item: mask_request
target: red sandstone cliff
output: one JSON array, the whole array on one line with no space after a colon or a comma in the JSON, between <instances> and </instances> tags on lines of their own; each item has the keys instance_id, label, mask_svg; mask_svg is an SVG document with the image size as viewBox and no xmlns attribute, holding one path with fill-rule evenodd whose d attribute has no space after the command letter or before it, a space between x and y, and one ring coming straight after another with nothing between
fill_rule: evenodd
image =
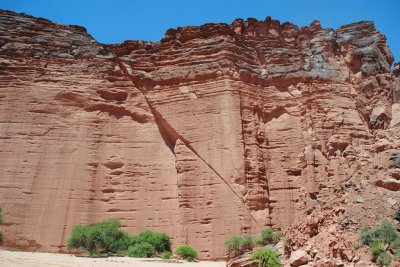
<instances>
[{"instance_id":1,"label":"red sandstone cliff","mask_svg":"<svg viewBox=\"0 0 400 267\"><path fill-rule=\"evenodd\" d=\"M381 204L387 217L400 204L398 176L388 177L397 170L390 168L389 154L399 147L400 105L400 90L398 74L389 72L393 59L383 36L375 28L372 22L360 22L344 26L336 30L322 28L318 22L302 28L268 18L264 21L238 19L231 24L209 24L168 30L161 42L128 41L117 45L103 45L96 42L82 27L58 25L47 20L0 10L0 205L4 211L6 220L2 228L8 245L32 250L66 251L65 243L72 228L77 223L90 223L109 218L120 218L126 230L135 233L146 228L168 232L174 238L174 244L188 243L199 249L202 258L216 259L224 256L223 240L230 234L257 233L264 225L285 230L295 222L304 223L307 219L306 211L315 212L342 199L334 193L347 182L357 179L374 194L373 201L390 198L396 202ZM298 247L305 246L304 240L293 240ZM342 205L353 206L352 195L348 195L349 202Z\"/></svg>"}]
</instances>

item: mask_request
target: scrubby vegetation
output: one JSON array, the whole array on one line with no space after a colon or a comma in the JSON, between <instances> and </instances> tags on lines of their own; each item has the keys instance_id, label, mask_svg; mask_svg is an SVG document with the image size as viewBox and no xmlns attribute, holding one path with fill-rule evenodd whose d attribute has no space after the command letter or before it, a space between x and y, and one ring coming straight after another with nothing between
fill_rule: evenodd
<instances>
[{"instance_id":1,"label":"scrubby vegetation","mask_svg":"<svg viewBox=\"0 0 400 267\"><path fill-rule=\"evenodd\" d=\"M172 257L172 252L168 251L164 252L161 256L162 259L171 259Z\"/></svg>"},{"instance_id":2,"label":"scrubby vegetation","mask_svg":"<svg viewBox=\"0 0 400 267\"><path fill-rule=\"evenodd\" d=\"M137 235L138 236L133 236L131 239L131 244L135 245L143 243L147 243L153 246L155 250L157 253L161 253L167 251L171 251L171 242L170 238L166 233L156 232L146 230Z\"/></svg>"},{"instance_id":3,"label":"scrubby vegetation","mask_svg":"<svg viewBox=\"0 0 400 267\"><path fill-rule=\"evenodd\" d=\"M235 235L231 236L225 241L225 245L228 252L232 257L238 256L248 251L250 251L257 245L265 246L271 244L276 244L279 240L281 236L280 232L272 230L271 228L264 228L261 232L260 236L256 237L252 237L248 235L240 236Z\"/></svg>"},{"instance_id":4,"label":"scrubby vegetation","mask_svg":"<svg viewBox=\"0 0 400 267\"><path fill-rule=\"evenodd\" d=\"M400 233L398 232L393 224L386 220L384 220L379 225L372 228L364 227L361 229L359 239L359 245L363 246L364 244L370 248L370 252L374 261L381 266L386 266L390 265L392 261L392 257L400 258Z\"/></svg>"},{"instance_id":5,"label":"scrubby vegetation","mask_svg":"<svg viewBox=\"0 0 400 267\"><path fill-rule=\"evenodd\" d=\"M94 255L115 254L117 251L126 250L130 244L131 239L128 234L119 229L121 225L119 220L111 220L109 221L99 222L92 226L86 225L81 225L75 226L73 230L70 238L67 242L69 249L75 249L84 250L92 256Z\"/></svg>"},{"instance_id":6,"label":"scrubby vegetation","mask_svg":"<svg viewBox=\"0 0 400 267\"><path fill-rule=\"evenodd\" d=\"M138 257L153 257L161 254L165 252L171 252L171 239L166 233L156 232L146 230L134 236L130 236L125 232L120 229L121 225L120 220L110 220L108 221L100 222L90 226L88 225L79 225L74 227L70 238L67 242L70 249L75 249L82 250L91 256L100 255L112 255Z\"/></svg>"},{"instance_id":7,"label":"scrubby vegetation","mask_svg":"<svg viewBox=\"0 0 400 267\"><path fill-rule=\"evenodd\" d=\"M108 255L126 256L142 258L147 258L159 256L163 259L170 259L173 255L171 249L172 242L169 236L165 233L146 230L137 235L131 236L120 229L121 225L120 220L110 220L97 223L93 225L79 225L74 227L70 239L67 241L69 249L75 249L83 251L91 256ZM181 258L190 261L197 259L197 251L188 245L178 247L174 253Z\"/></svg>"},{"instance_id":8,"label":"scrubby vegetation","mask_svg":"<svg viewBox=\"0 0 400 267\"><path fill-rule=\"evenodd\" d=\"M246 235L244 236L240 236L232 235L234 236L230 236L225 242L225 245L228 252L234 256L237 256L242 254L247 251L249 251L253 249L255 243L254 239L250 236Z\"/></svg>"},{"instance_id":9,"label":"scrubby vegetation","mask_svg":"<svg viewBox=\"0 0 400 267\"><path fill-rule=\"evenodd\" d=\"M270 228L264 228L261 232L260 237L256 238L256 239L257 244L263 245L274 244L278 243L279 240L281 236L281 233L277 231L274 231Z\"/></svg>"},{"instance_id":10,"label":"scrubby vegetation","mask_svg":"<svg viewBox=\"0 0 400 267\"><path fill-rule=\"evenodd\" d=\"M127 253L127 256L139 258L149 258L154 257L157 253L157 252L153 245L149 243L145 242L141 242L143 243L138 243L132 246L129 246Z\"/></svg>"},{"instance_id":11,"label":"scrubby vegetation","mask_svg":"<svg viewBox=\"0 0 400 267\"><path fill-rule=\"evenodd\" d=\"M262 247L264 248L259 248L255 250L252 254L251 259L257 261L259 267L279 267L282 265L281 264L278 253L274 250L274 249Z\"/></svg>"},{"instance_id":12,"label":"scrubby vegetation","mask_svg":"<svg viewBox=\"0 0 400 267\"><path fill-rule=\"evenodd\" d=\"M188 261L192 261L196 259L197 259L197 252L195 249L188 245L182 245L184 246L180 246L175 250L175 254L181 258L186 260Z\"/></svg>"}]
</instances>

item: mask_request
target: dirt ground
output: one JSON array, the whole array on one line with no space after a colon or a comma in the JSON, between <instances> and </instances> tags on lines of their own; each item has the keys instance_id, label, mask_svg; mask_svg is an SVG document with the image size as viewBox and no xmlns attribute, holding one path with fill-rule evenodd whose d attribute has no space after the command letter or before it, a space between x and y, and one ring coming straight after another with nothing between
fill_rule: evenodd
<instances>
[{"instance_id":1,"label":"dirt ground","mask_svg":"<svg viewBox=\"0 0 400 267\"><path fill-rule=\"evenodd\" d=\"M87 258L64 254L41 253L23 252L0 251L0 266L3 267L128 267L126 266L133 267L221 267L226 266L226 263L222 261L218 262L191 262L193 263L173 260L149 259L141 259L125 257L94 258Z\"/></svg>"}]
</instances>

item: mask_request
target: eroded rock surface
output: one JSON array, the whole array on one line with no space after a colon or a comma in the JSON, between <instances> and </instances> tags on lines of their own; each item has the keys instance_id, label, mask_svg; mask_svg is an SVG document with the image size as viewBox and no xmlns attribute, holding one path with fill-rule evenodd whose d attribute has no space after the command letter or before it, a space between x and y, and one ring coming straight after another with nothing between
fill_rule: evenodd
<instances>
[{"instance_id":1,"label":"eroded rock surface","mask_svg":"<svg viewBox=\"0 0 400 267\"><path fill-rule=\"evenodd\" d=\"M400 123L392 123L399 118L398 100L399 80L390 71L393 58L383 36L375 28L372 22L361 22L347 25L335 30L322 28L318 21L302 28L267 18L263 21L238 19L231 24L209 24L168 30L161 42L128 41L115 45L100 45L81 27L60 25L42 19L0 10L0 136L2 144L0 150L0 204L4 210L6 221L4 232L7 244L33 250L52 251L66 251L65 242L75 223L90 223L109 218L120 218L126 231L135 233L146 228L167 232L173 237L175 245L188 243L199 250L201 258L216 259L224 257L224 240L228 235L244 233L257 234L262 227L269 226L284 230L294 222L305 217L302 212L359 172L360 168L374 161L371 153L393 150Z\"/></svg>"}]
</instances>

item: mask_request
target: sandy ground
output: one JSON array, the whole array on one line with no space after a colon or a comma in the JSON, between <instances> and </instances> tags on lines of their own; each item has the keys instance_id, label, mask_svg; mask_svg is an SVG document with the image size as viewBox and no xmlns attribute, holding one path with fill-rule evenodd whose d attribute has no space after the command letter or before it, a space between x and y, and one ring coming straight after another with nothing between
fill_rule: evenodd
<instances>
[{"instance_id":1,"label":"sandy ground","mask_svg":"<svg viewBox=\"0 0 400 267\"><path fill-rule=\"evenodd\" d=\"M3 267L128 267L126 266L133 267L221 267L226 266L225 262L191 262L193 263L185 262L171 262L155 259L141 259L125 257L94 258L76 257L72 255L44 253L18 252L0 251L0 266Z\"/></svg>"}]
</instances>

